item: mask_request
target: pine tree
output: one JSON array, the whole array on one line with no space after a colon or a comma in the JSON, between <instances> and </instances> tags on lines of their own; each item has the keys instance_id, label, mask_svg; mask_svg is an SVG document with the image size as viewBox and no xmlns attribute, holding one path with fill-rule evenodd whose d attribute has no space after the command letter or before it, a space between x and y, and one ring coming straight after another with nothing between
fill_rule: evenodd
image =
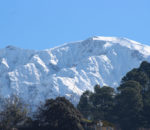
<instances>
[{"instance_id":1,"label":"pine tree","mask_svg":"<svg viewBox=\"0 0 150 130\"><path fill-rule=\"evenodd\" d=\"M134 81L128 81L124 83L118 88L119 92L117 96L116 97L116 113L118 117L118 120L117 120L120 125L120 126L122 129L123 130L134 130L139 127L140 123L140 114L143 108L143 105L141 91L141 86L138 82Z\"/></svg>"},{"instance_id":2,"label":"pine tree","mask_svg":"<svg viewBox=\"0 0 150 130\"><path fill-rule=\"evenodd\" d=\"M4 100L3 103L4 105L1 112L0 113L0 129L3 130L9 130L13 128L17 128L18 126L23 124L26 120L27 118L27 114L28 112L26 104L19 98L16 96L15 95L11 96L11 97Z\"/></svg>"},{"instance_id":3,"label":"pine tree","mask_svg":"<svg viewBox=\"0 0 150 130\"><path fill-rule=\"evenodd\" d=\"M91 114L92 106L92 105L90 101L90 97L92 94L92 92L91 92L87 90L88 91L86 91L81 95L79 103L77 106L78 110L82 113L85 118L90 119L92 118L92 112Z\"/></svg>"},{"instance_id":4,"label":"pine tree","mask_svg":"<svg viewBox=\"0 0 150 130\"><path fill-rule=\"evenodd\" d=\"M81 124L82 119L82 115L80 113L68 100L63 97L57 97L55 100L53 99L46 100L45 104L39 108L39 109L38 113L36 117L39 123L38 124L41 128L41 130L45 129L60 130L83 130L83 128Z\"/></svg>"}]
</instances>

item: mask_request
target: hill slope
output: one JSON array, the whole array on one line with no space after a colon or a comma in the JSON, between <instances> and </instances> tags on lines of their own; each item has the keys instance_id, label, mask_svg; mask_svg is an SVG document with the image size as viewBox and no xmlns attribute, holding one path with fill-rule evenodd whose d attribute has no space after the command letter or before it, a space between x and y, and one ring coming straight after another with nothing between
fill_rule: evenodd
<instances>
[{"instance_id":1,"label":"hill slope","mask_svg":"<svg viewBox=\"0 0 150 130\"><path fill-rule=\"evenodd\" d=\"M117 87L121 79L127 72L133 68L138 67L143 60L150 61L150 47L131 40L125 38L107 37L93 37L86 40L72 43L65 44L61 46L54 48L41 51L27 50L22 49L11 46L9 46L3 49L0 49L0 91L2 96L7 97L11 94L16 94L22 97L26 101L30 104L38 105L40 101L43 101L47 98L53 98L57 96L65 96L69 98L73 103L77 103L78 100L81 93L87 89L92 90L95 84L108 85L113 87Z\"/></svg>"}]
</instances>

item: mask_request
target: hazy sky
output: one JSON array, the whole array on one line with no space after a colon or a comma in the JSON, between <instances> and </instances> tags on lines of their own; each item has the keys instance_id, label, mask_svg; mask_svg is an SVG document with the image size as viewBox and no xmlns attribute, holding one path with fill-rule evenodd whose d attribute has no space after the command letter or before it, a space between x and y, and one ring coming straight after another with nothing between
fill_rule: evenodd
<instances>
[{"instance_id":1,"label":"hazy sky","mask_svg":"<svg viewBox=\"0 0 150 130\"><path fill-rule=\"evenodd\" d=\"M0 48L3 48L8 45L13 45L18 47L32 49L36 49L40 50L60 45L66 42L76 41L85 39L92 36L111 36L126 37L133 40L146 44L150 45L150 0L0 0Z\"/></svg>"}]
</instances>

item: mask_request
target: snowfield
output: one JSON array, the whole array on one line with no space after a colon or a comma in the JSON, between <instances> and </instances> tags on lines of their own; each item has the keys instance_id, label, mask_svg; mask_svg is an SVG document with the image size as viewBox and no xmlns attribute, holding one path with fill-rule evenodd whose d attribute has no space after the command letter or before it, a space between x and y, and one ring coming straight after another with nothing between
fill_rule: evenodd
<instances>
[{"instance_id":1,"label":"snowfield","mask_svg":"<svg viewBox=\"0 0 150 130\"><path fill-rule=\"evenodd\" d=\"M65 44L61 46L41 51L27 50L11 46L7 46L6 48L0 50L0 95L3 97L8 97L12 94L15 94L21 97L29 104L36 107L38 104L48 98L54 98L57 96L65 96L69 99L75 104L77 103L81 94L87 89L93 91L94 85L99 84L102 86L104 85L108 85L114 88L118 86L122 77L130 70L134 68L139 66L141 62L145 60L150 62L150 46L144 45L134 41L125 38L109 37L103 37L99 36L87 39L83 41Z\"/></svg>"}]
</instances>

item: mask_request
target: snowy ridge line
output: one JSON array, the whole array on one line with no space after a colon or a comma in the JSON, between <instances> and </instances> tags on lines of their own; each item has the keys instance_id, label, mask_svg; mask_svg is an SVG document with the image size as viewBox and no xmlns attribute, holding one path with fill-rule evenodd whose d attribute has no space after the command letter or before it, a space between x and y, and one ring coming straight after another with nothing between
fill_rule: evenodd
<instances>
[{"instance_id":1,"label":"snowy ridge line","mask_svg":"<svg viewBox=\"0 0 150 130\"><path fill-rule=\"evenodd\" d=\"M69 99L75 104L77 103L81 94L87 89L93 91L93 88L96 84L112 86L114 88L118 86L122 77L129 71L134 68L139 66L141 62L145 60L150 62L150 46L145 45L126 38L109 37L105 37L97 36L99 37L94 37L81 41L69 43L53 48L40 51L29 50L17 48L18 47L9 46L3 49L0 49L0 94L4 97L8 97L12 94L16 94L25 100L29 104L36 106L41 102L49 98L54 98L57 96L65 96Z\"/></svg>"}]
</instances>

